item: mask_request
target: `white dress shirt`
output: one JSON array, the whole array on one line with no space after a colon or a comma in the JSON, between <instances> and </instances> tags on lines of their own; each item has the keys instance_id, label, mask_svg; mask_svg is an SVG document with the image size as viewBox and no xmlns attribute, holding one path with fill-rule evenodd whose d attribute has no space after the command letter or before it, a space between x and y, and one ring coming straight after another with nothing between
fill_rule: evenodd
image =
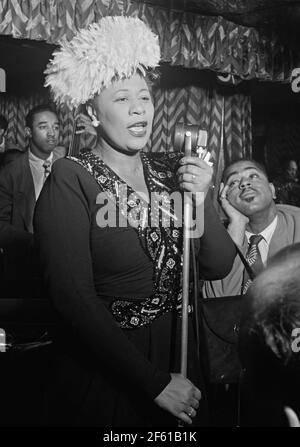
<instances>
[{"instance_id":1,"label":"white dress shirt","mask_svg":"<svg viewBox=\"0 0 300 447\"><path fill-rule=\"evenodd\" d=\"M276 228L278 219L276 215L273 220L263 231L259 233L263 238L260 242L259 241L258 247L261 257L263 264L266 265L269 249L270 242ZM250 237L255 233L251 233L247 231L245 233L249 244L249 242Z\"/></svg>"},{"instance_id":2,"label":"white dress shirt","mask_svg":"<svg viewBox=\"0 0 300 447\"><path fill-rule=\"evenodd\" d=\"M33 179L35 191L36 201L38 198L44 183L45 177L45 169L44 169L43 165L45 161L50 161L48 162L52 163L53 156L53 152L46 160L42 159L41 159L36 156L29 150L28 152L29 160L30 167Z\"/></svg>"}]
</instances>

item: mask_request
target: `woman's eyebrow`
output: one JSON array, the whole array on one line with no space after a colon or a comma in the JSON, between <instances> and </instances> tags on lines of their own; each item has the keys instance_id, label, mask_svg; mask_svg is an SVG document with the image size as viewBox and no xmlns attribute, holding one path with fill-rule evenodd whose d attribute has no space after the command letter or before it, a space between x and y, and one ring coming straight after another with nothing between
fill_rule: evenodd
<instances>
[{"instance_id":1,"label":"woman's eyebrow","mask_svg":"<svg viewBox=\"0 0 300 447\"><path fill-rule=\"evenodd\" d=\"M130 90L128 89L122 88L124 89L119 89L114 92L115 93L123 92L127 92Z\"/></svg>"}]
</instances>

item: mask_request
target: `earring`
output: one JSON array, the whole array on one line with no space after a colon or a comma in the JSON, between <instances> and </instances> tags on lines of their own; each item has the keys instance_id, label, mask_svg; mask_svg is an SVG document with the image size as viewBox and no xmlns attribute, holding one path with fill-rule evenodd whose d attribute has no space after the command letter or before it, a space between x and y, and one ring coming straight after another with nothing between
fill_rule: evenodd
<instances>
[{"instance_id":1,"label":"earring","mask_svg":"<svg viewBox=\"0 0 300 447\"><path fill-rule=\"evenodd\" d=\"M98 127L100 125L100 121L96 119L96 118L93 114L92 119L92 121L91 122L93 126L94 127Z\"/></svg>"}]
</instances>

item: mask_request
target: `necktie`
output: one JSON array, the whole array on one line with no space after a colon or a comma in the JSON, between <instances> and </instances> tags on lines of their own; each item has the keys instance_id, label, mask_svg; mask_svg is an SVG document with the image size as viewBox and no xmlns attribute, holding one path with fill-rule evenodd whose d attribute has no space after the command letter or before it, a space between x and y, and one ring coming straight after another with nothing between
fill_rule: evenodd
<instances>
[{"instance_id":1,"label":"necktie","mask_svg":"<svg viewBox=\"0 0 300 447\"><path fill-rule=\"evenodd\" d=\"M43 184L50 173L51 171L51 162L49 160L45 160L45 162L43 164L44 171L44 175Z\"/></svg>"},{"instance_id":2,"label":"necktie","mask_svg":"<svg viewBox=\"0 0 300 447\"><path fill-rule=\"evenodd\" d=\"M255 276L262 270L264 266L261 257L258 246L259 242L263 239L263 236L259 235L252 235L249 239L249 244L248 249L246 255L246 259L251 268L255 275ZM252 281L246 269L244 269L243 281L243 285L242 289L244 295L245 294L250 285Z\"/></svg>"}]
</instances>

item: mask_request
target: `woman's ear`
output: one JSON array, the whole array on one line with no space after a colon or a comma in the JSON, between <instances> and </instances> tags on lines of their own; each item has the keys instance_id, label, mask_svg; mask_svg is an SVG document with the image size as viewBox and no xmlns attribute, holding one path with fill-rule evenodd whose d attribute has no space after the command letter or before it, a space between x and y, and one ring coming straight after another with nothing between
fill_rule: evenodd
<instances>
[{"instance_id":1,"label":"woman's ear","mask_svg":"<svg viewBox=\"0 0 300 447\"><path fill-rule=\"evenodd\" d=\"M100 125L100 121L97 119L95 110L94 109L91 104L87 104L86 109L87 113L91 119L91 124L92 122L93 127L98 127Z\"/></svg>"},{"instance_id":2,"label":"woman's ear","mask_svg":"<svg viewBox=\"0 0 300 447\"><path fill-rule=\"evenodd\" d=\"M25 136L29 138L33 137L32 136L32 133L31 128L26 126L25 129Z\"/></svg>"}]
</instances>

